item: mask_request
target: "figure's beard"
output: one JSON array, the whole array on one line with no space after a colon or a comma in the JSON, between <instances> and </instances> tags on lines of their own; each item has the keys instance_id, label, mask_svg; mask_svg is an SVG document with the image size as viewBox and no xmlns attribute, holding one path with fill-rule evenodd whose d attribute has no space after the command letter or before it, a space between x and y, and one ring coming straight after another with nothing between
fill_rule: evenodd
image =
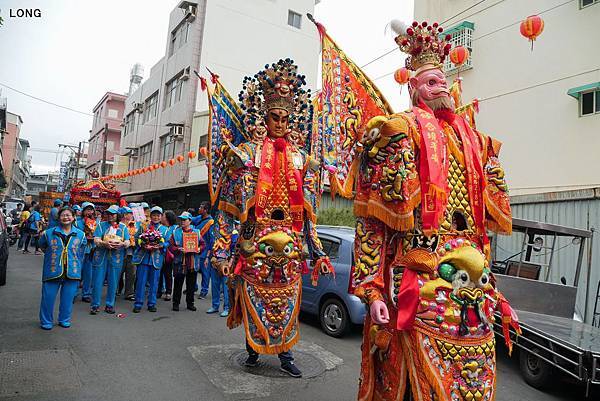
<instances>
[{"instance_id":1,"label":"figure's beard","mask_svg":"<svg viewBox=\"0 0 600 401\"><path fill-rule=\"evenodd\" d=\"M443 96L436 98L432 100L424 100L419 96L418 92L414 92L411 97L411 99L413 106L418 106L422 99L424 104L428 106L432 111L442 110L446 109L452 111L455 109L453 101L450 96Z\"/></svg>"}]
</instances>

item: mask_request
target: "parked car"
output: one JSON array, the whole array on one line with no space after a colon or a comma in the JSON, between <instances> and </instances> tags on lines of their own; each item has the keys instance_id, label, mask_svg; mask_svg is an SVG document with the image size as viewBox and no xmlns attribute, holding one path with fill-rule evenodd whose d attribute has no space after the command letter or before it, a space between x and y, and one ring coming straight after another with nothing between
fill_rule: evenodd
<instances>
[{"instance_id":1,"label":"parked car","mask_svg":"<svg viewBox=\"0 0 600 401\"><path fill-rule=\"evenodd\" d=\"M336 273L335 278L330 276L321 276L316 287L312 287L310 274L303 275L303 281L301 311L318 316L322 328L325 333L334 337L342 337L353 324L363 324L366 311L366 306L354 295L349 291L353 256L353 245L355 233L355 228L332 226L317 226L317 232L325 253L329 256Z\"/></svg>"},{"instance_id":2,"label":"parked car","mask_svg":"<svg viewBox=\"0 0 600 401\"><path fill-rule=\"evenodd\" d=\"M0 286L6 285L6 278L7 262L9 250L8 241L8 233L6 221L4 213L0 211Z\"/></svg>"}]
</instances>

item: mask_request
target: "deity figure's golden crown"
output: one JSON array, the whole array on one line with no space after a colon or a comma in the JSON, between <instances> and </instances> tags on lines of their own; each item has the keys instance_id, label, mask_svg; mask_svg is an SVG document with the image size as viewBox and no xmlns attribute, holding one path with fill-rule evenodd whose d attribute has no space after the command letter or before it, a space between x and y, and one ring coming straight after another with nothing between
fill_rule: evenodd
<instances>
[{"instance_id":1,"label":"deity figure's golden crown","mask_svg":"<svg viewBox=\"0 0 600 401\"><path fill-rule=\"evenodd\" d=\"M437 68L441 68L445 59L448 55L452 46L448 41L451 39L451 35L443 35L443 28L436 22L430 25L427 21L420 23L414 21L409 27L398 21L392 21L390 24L396 34L395 41L398 45L401 51L407 54L406 63L406 68L413 71L418 72L424 65L432 65Z\"/></svg>"}]
</instances>

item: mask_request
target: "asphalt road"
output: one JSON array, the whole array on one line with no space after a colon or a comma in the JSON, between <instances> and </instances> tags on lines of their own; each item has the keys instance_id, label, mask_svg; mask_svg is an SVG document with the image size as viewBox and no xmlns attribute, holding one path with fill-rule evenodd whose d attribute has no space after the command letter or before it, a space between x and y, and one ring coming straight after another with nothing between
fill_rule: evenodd
<instances>
[{"instance_id":1,"label":"asphalt road","mask_svg":"<svg viewBox=\"0 0 600 401\"><path fill-rule=\"evenodd\" d=\"M311 378L294 379L280 376L275 357L263 358L264 364L256 375L236 363L242 357L243 333L241 329L227 330L224 318L203 313L210 305L208 300L197 300L198 311L171 312L170 303L159 300L157 313L144 312L135 315L131 313L131 302L117 300L117 313L125 313L124 317L102 313L96 316L88 315L89 304L77 302L74 307L73 327L66 329L57 326L49 332L40 330L38 317L41 282L41 256L17 254L14 250L9 259L7 285L0 288L0 397L12 400L204 400L209 401L250 399L277 400L355 400L359 367L361 334L358 328L342 339L334 339L323 334L316 319L309 316L303 316L301 328L302 339L296 348L297 365ZM518 374L516 361L508 359L500 348L499 352L497 397L498 401L583 400L584 389L566 381L557 381L556 388L545 394L526 385Z\"/></svg>"}]
</instances>

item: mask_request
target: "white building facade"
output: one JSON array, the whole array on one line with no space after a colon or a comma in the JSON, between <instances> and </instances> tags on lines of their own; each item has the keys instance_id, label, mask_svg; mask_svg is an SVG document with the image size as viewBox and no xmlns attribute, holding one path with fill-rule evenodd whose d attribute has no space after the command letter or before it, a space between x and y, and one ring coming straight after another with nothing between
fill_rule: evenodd
<instances>
[{"instance_id":1,"label":"white building facade","mask_svg":"<svg viewBox=\"0 0 600 401\"><path fill-rule=\"evenodd\" d=\"M576 0L569 2L562 0L512 0L484 2L480 4L474 0L415 0L415 18L419 21L447 21L442 25L453 34L453 40L459 40L471 50L470 66L461 68L460 75L463 79L463 101L468 102L475 98L480 99L480 113L476 116L478 129L504 142L501 155L512 195L534 194L596 187L600 186L600 82L600 53L593 44L595 38L600 37L600 0ZM532 52L530 42L519 33L520 21L531 15L540 15L545 23L544 31L535 42ZM452 79L457 76L455 70L448 75Z\"/></svg>"},{"instance_id":2,"label":"white building facade","mask_svg":"<svg viewBox=\"0 0 600 401\"><path fill-rule=\"evenodd\" d=\"M197 197L209 199L206 191L207 175L206 163L197 150L207 144L208 114L207 94L201 90L195 71L208 78L207 68L219 75L220 80L236 100L244 76L253 75L267 64L288 57L295 59L311 88L316 85L320 45L317 30L305 15L314 11L315 0L201 0L197 1L183 1L171 12L164 56L151 68L150 75L126 100L124 125L121 138L121 152L115 168L115 173L148 166L194 150L200 155L195 159L162 169L128 178L117 186L126 196L173 202L164 207L184 207L191 193L195 203L199 201Z\"/></svg>"}]
</instances>

